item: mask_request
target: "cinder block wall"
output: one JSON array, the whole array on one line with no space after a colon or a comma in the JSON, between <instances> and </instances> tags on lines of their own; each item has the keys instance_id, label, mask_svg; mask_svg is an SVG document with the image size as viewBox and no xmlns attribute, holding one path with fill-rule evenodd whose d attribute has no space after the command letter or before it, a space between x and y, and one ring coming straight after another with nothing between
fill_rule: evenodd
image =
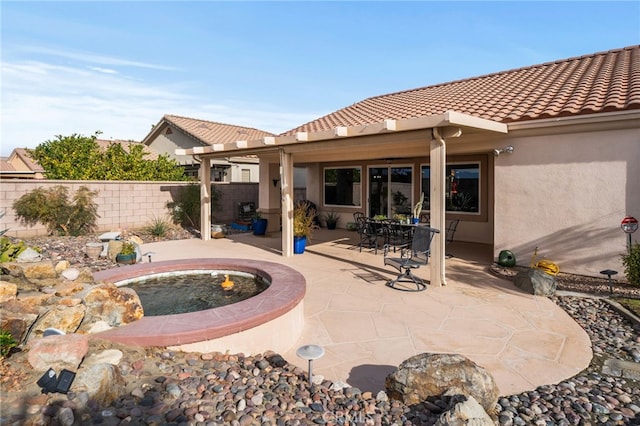
<instances>
[{"instance_id":1,"label":"cinder block wall","mask_svg":"<svg viewBox=\"0 0 640 426\"><path fill-rule=\"evenodd\" d=\"M166 203L175 199L180 187L189 184L184 182L149 182L127 181L70 181L48 180L1 180L0 185L0 210L6 214L0 220L0 230L9 228L6 235L21 238L31 236L46 235L46 228L40 224L30 227L19 222L12 207L15 200L39 187L46 188L62 185L67 186L70 199L81 186L86 186L90 189L98 192L94 199L98 207L97 227L99 232L141 228L150 224L155 217L169 218ZM221 210L212 211L213 223L231 223L237 217L237 206L239 202L254 201L257 206L258 196L258 183L213 183L212 185L221 195Z\"/></svg>"}]
</instances>

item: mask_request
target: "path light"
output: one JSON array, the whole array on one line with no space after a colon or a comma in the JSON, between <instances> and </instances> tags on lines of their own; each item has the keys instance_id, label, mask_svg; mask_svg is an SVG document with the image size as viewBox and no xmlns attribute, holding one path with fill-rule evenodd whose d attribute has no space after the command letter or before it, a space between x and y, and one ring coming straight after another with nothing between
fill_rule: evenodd
<instances>
[{"instance_id":1,"label":"path light","mask_svg":"<svg viewBox=\"0 0 640 426\"><path fill-rule=\"evenodd\" d=\"M297 349L296 353L299 357L303 359L308 360L308 381L311 389L313 388L312 375L312 361L320 358L324 355L325 351L321 346L315 345L304 345Z\"/></svg>"},{"instance_id":2,"label":"path light","mask_svg":"<svg viewBox=\"0 0 640 426\"><path fill-rule=\"evenodd\" d=\"M151 256L155 254L155 252L146 252L148 253L144 253L143 256L147 256L148 258L149 263L151 263L152 259L151 261Z\"/></svg>"},{"instance_id":3,"label":"path light","mask_svg":"<svg viewBox=\"0 0 640 426\"><path fill-rule=\"evenodd\" d=\"M600 274L607 275L610 294L612 294L613 293L611 277L612 275L616 275L618 272L614 270L609 269L605 269L607 270L600 271Z\"/></svg>"}]
</instances>

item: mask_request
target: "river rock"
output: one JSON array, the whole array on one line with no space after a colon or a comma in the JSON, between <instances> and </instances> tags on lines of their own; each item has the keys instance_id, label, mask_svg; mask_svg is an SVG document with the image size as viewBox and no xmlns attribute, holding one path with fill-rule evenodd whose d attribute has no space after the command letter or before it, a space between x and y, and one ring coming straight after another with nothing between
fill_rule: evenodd
<instances>
[{"instance_id":1,"label":"river rock","mask_svg":"<svg viewBox=\"0 0 640 426\"><path fill-rule=\"evenodd\" d=\"M59 370L65 368L73 370L79 366L88 350L88 336L79 334L69 334L67 335L53 335L46 337L35 339L29 342L29 350L27 359L30 365L35 369L41 371L46 371L49 367Z\"/></svg>"},{"instance_id":2,"label":"river rock","mask_svg":"<svg viewBox=\"0 0 640 426\"><path fill-rule=\"evenodd\" d=\"M385 384L389 397L403 402L408 405L418 404L430 397L438 397L444 394L459 394L472 396L479 402L486 412L493 414L499 395L499 390L494 379L488 371L462 355L456 354L443 354L423 353L414 356L402 362L396 371L387 376Z\"/></svg>"}]
</instances>

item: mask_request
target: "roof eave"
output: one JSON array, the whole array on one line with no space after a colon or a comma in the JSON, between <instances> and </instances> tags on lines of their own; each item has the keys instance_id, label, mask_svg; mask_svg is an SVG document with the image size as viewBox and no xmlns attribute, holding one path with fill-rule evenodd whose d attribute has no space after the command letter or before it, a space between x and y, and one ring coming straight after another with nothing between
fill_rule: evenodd
<instances>
[{"instance_id":1,"label":"roof eave","mask_svg":"<svg viewBox=\"0 0 640 426\"><path fill-rule=\"evenodd\" d=\"M235 155L244 155L289 145L376 135L410 131L440 127L459 127L466 131L508 133L508 128L506 124L476 117L454 111L448 111L442 114L399 120L387 119L380 122L351 126L338 126L332 129L314 132L299 132L294 135L277 136L247 141L238 141L234 143L218 144L202 147L196 147L189 149L179 149L175 150L175 155L227 155L231 152Z\"/></svg>"}]
</instances>

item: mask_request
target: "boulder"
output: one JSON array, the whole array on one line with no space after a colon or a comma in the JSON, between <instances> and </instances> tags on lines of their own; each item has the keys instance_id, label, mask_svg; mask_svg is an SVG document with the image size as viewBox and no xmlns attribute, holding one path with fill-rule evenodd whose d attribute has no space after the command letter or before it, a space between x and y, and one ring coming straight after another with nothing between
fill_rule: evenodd
<instances>
[{"instance_id":1,"label":"boulder","mask_svg":"<svg viewBox=\"0 0 640 426\"><path fill-rule=\"evenodd\" d=\"M465 396L460 395L453 402L452 406L438 418L434 426L493 426L496 424L479 403L471 396Z\"/></svg>"},{"instance_id":2,"label":"boulder","mask_svg":"<svg viewBox=\"0 0 640 426\"><path fill-rule=\"evenodd\" d=\"M16 284L4 281L0 281L0 303L2 303L11 300L15 300L17 296L17 292L18 288Z\"/></svg>"},{"instance_id":3,"label":"boulder","mask_svg":"<svg viewBox=\"0 0 640 426\"><path fill-rule=\"evenodd\" d=\"M69 296L80 292L84 289L84 285L80 283L72 282L63 282L55 287L55 295L61 297Z\"/></svg>"},{"instance_id":4,"label":"boulder","mask_svg":"<svg viewBox=\"0 0 640 426\"><path fill-rule=\"evenodd\" d=\"M29 337L29 341L42 337L44 331L48 328L55 328L60 330L67 334L74 333L80 325L85 315L86 307L82 304L78 304L72 306L56 305L43 314L38 320L30 332Z\"/></svg>"},{"instance_id":5,"label":"boulder","mask_svg":"<svg viewBox=\"0 0 640 426\"><path fill-rule=\"evenodd\" d=\"M557 286L557 282L555 276L549 274L539 269L532 268L525 271L522 271L517 274L514 279L514 283L517 287L530 294L541 296L554 296Z\"/></svg>"},{"instance_id":6,"label":"boulder","mask_svg":"<svg viewBox=\"0 0 640 426\"><path fill-rule=\"evenodd\" d=\"M458 394L472 396L488 413L493 414L499 395L499 389L490 373L467 358L458 354L441 354L423 353L414 356L402 362L398 368L386 378L386 388L388 396L409 405L414 405L426 400L430 397L439 397L445 394Z\"/></svg>"},{"instance_id":7,"label":"boulder","mask_svg":"<svg viewBox=\"0 0 640 426\"><path fill-rule=\"evenodd\" d=\"M141 302L136 292L132 289L124 287L120 288L111 283L103 283L90 289L84 297L84 301L87 308L85 318L79 330L86 331L91 329L92 325L99 321L105 321L112 327L127 324L142 318L144 314Z\"/></svg>"},{"instance_id":8,"label":"boulder","mask_svg":"<svg viewBox=\"0 0 640 426\"><path fill-rule=\"evenodd\" d=\"M46 337L35 339L29 342L29 349L27 358L30 365L36 370L45 371L49 368L59 371L64 368L72 370L77 369L88 350L88 336L77 334L70 334L66 335L53 335Z\"/></svg>"},{"instance_id":9,"label":"boulder","mask_svg":"<svg viewBox=\"0 0 640 426\"><path fill-rule=\"evenodd\" d=\"M86 392L91 400L94 400L99 406L103 407L108 406L119 397L126 393L126 383L118 367L108 363L102 363L80 369L77 374L71 388L75 393Z\"/></svg>"},{"instance_id":10,"label":"boulder","mask_svg":"<svg viewBox=\"0 0 640 426\"><path fill-rule=\"evenodd\" d=\"M21 301L13 300L1 304L2 315L0 315L0 329L9 331L14 339L20 343L25 341L29 330L38 318L39 312L38 308Z\"/></svg>"},{"instance_id":11,"label":"boulder","mask_svg":"<svg viewBox=\"0 0 640 426\"><path fill-rule=\"evenodd\" d=\"M53 263L50 261L42 261L39 262L22 265L22 273L25 278L31 282L37 281L45 279L53 279L57 278L57 274L54 267Z\"/></svg>"}]
</instances>

